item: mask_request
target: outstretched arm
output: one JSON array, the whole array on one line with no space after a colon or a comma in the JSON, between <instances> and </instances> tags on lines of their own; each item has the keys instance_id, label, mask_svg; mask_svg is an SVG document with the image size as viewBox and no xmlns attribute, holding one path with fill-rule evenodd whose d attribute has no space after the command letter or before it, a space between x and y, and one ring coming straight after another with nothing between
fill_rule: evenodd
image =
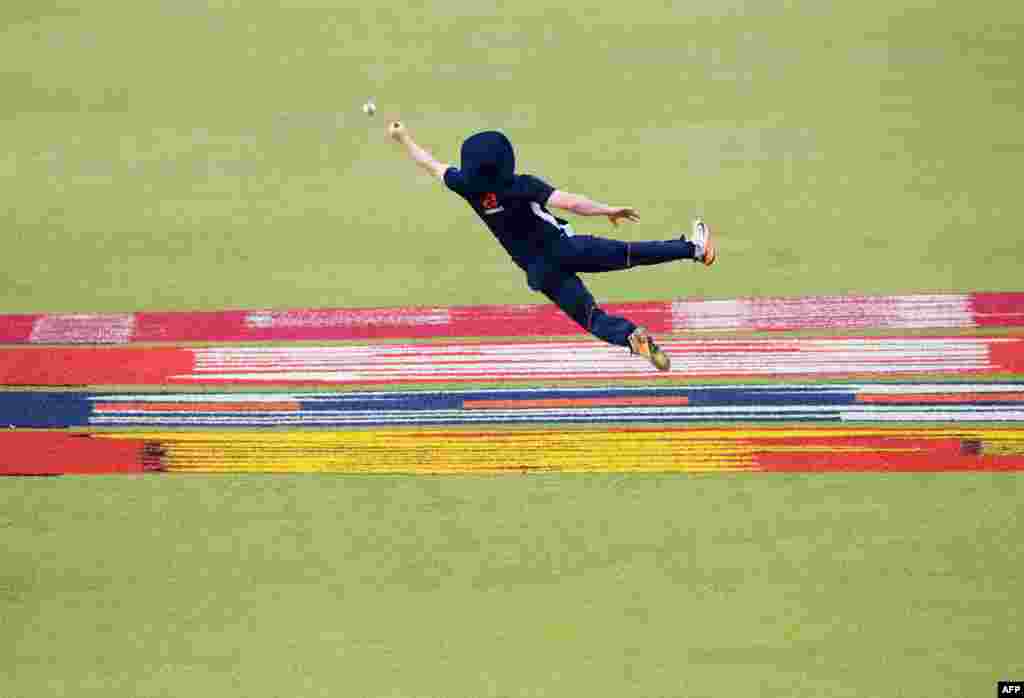
<instances>
[{"instance_id":1,"label":"outstretched arm","mask_svg":"<svg viewBox=\"0 0 1024 698\"><path fill-rule=\"evenodd\" d=\"M639 220L638 212L630 207L615 207L593 201L586 196L555 190L547 201L548 205L584 216L607 216L615 226L623 219L635 222Z\"/></svg>"},{"instance_id":2,"label":"outstretched arm","mask_svg":"<svg viewBox=\"0 0 1024 698\"><path fill-rule=\"evenodd\" d=\"M438 162L429 152L414 142L404 125L398 121L393 121L388 124L388 133L394 140L402 145L411 159L419 166L438 179L442 179L449 165Z\"/></svg>"}]
</instances>

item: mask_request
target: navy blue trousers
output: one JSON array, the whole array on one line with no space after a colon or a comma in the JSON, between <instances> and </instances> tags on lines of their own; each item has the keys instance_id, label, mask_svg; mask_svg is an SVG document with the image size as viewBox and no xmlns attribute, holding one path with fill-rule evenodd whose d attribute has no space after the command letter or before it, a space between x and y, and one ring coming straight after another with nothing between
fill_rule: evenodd
<instances>
[{"instance_id":1,"label":"navy blue trousers","mask_svg":"<svg viewBox=\"0 0 1024 698\"><path fill-rule=\"evenodd\" d=\"M611 344L628 346L628 337L637 326L628 319L608 314L600 308L577 274L605 272L694 258L695 249L693 243L683 240L640 242L628 242L584 235L564 236L549 248L548 252L532 262L527 270L529 286L534 290L540 291L582 327L595 336Z\"/></svg>"}]
</instances>

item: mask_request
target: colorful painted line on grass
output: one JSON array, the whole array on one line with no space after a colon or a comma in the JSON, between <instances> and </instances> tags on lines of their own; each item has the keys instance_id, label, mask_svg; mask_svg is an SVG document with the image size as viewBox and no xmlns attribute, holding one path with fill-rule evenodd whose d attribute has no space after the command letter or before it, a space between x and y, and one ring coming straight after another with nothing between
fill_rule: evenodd
<instances>
[{"instance_id":1,"label":"colorful painted line on grass","mask_svg":"<svg viewBox=\"0 0 1024 698\"><path fill-rule=\"evenodd\" d=\"M109 427L312 427L573 424L716 422L873 422L1024 423L1024 383L897 383L842 385L716 385L667 387L427 391L417 392L128 394L28 392L0 393L0 423L21 428Z\"/></svg>"},{"instance_id":2,"label":"colorful painted line on grass","mask_svg":"<svg viewBox=\"0 0 1024 698\"><path fill-rule=\"evenodd\" d=\"M581 330L551 304L350 309L270 310L199 312L153 312L98 314L85 313L18 315L0 315L0 344L98 344L279 341L299 340L320 341L462 337L519 337L577 335ZM875 296L828 296L785 298L747 298L723 300L687 300L608 304L606 310L627 316L659 334L698 330L731 331L735 330L864 329L890 329L1024 327L1024 292Z\"/></svg>"},{"instance_id":3,"label":"colorful painted line on grass","mask_svg":"<svg viewBox=\"0 0 1024 698\"><path fill-rule=\"evenodd\" d=\"M1024 471L1024 428L822 428L729 429L663 428L488 430L484 431L403 429L379 429L342 431L172 432L70 434L58 432L0 431L0 474L34 474L171 471L205 473L267 472L394 473L655 472Z\"/></svg>"},{"instance_id":4,"label":"colorful painted line on grass","mask_svg":"<svg viewBox=\"0 0 1024 698\"><path fill-rule=\"evenodd\" d=\"M12 386L111 385L323 384L332 385L453 383L464 382L647 379L657 380L714 378L892 376L931 374L965 376L1024 373L1024 337L866 337L711 339L671 339L661 342L673 361L671 372L659 373L626 350L589 339L565 342L300 346L240 346L135 348L131 347L23 347L0 350L0 384Z\"/></svg>"}]
</instances>

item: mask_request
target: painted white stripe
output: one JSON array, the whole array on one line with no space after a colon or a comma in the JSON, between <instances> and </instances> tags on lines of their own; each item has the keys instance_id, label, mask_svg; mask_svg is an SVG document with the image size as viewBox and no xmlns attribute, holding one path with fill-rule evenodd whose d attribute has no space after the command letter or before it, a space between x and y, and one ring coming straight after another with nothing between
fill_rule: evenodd
<instances>
[{"instance_id":1,"label":"painted white stripe","mask_svg":"<svg viewBox=\"0 0 1024 698\"><path fill-rule=\"evenodd\" d=\"M522 414L543 415L553 418L582 414L604 415L609 414L637 414L659 416L672 414L767 413L810 412L814 411L838 413L842 406L818 406L814 405L792 406L770 406L736 405L732 406L702 406L698 407L678 406L636 406L624 407L620 406L575 408L532 408L508 410L487 409L486 413L501 418ZM455 418L465 415L477 414L476 410L450 409L433 409L427 410L409 409L405 410L320 410L298 413L266 412L236 412L240 415L252 414L269 418L297 418L301 415L317 415L337 418L348 417L400 417L429 416L443 418ZM114 413L101 413L105 416L112 414L154 414L149 411L128 409Z\"/></svg>"},{"instance_id":2,"label":"painted white stripe","mask_svg":"<svg viewBox=\"0 0 1024 698\"><path fill-rule=\"evenodd\" d=\"M774 383L754 384L730 383L726 384L699 384L679 386L619 386L612 388L574 387L544 387L428 390L333 392L210 393L162 393L95 395L87 397L90 401L109 402L124 401L128 402L151 401L161 402L264 401L292 400L311 401L360 400L371 398L396 398L412 395L418 396L443 395L538 393L542 392L575 393L585 394L597 391L610 391L614 394L641 392L661 392L685 390L701 391L738 390L775 392L784 391L796 393L811 390L817 394L824 393L866 392L875 393L933 393L996 392L1024 392L1024 383L922 383L918 384L876 383L838 383L823 385L808 383Z\"/></svg>"},{"instance_id":3,"label":"painted white stripe","mask_svg":"<svg viewBox=\"0 0 1024 698\"><path fill-rule=\"evenodd\" d=\"M718 330L743 328L782 329L793 327L805 327L810 324L826 328L937 328L972 327L976 325L969 294L937 295L921 294L883 297L857 296L834 296L791 298L738 299L703 301L677 301L672 303L672 322L674 330Z\"/></svg>"},{"instance_id":4,"label":"painted white stripe","mask_svg":"<svg viewBox=\"0 0 1024 698\"><path fill-rule=\"evenodd\" d=\"M274 402L298 401L299 397L291 393L191 393L187 394L159 393L154 394L132 395L121 394L113 395L92 395L87 398L93 402L151 402L187 404L191 403Z\"/></svg>"},{"instance_id":5,"label":"painted white stripe","mask_svg":"<svg viewBox=\"0 0 1024 698\"><path fill-rule=\"evenodd\" d=\"M877 394L948 394L971 393L986 393L1019 392L1024 391L1024 384L892 384L881 383L877 384L864 384L853 387L858 392Z\"/></svg>"},{"instance_id":6,"label":"painted white stripe","mask_svg":"<svg viewBox=\"0 0 1024 698\"><path fill-rule=\"evenodd\" d=\"M811 419L856 422L1024 422L1024 410L940 410L858 411L840 412L803 409L778 412L749 413L737 411L707 412L671 412L655 416L634 411L612 411L597 413L576 412L561 414L551 414L540 411L516 411L512 413L464 412L449 415L437 413L378 413L337 416L322 413L267 415L97 415L90 418L90 424L175 425L351 425L379 423L390 424L418 424L442 421L458 423L504 423L521 421L540 422L605 422L634 421L652 423L686 420L746 421Z\"/></svg>"},{"instance_id":7,"label":"painted white stripe","mask_svg":"<svg viewBox=\"0 0 1024 698\"><path fill-rule=\"evenodd\" d=\"M202 348L193 350L197 366L213 369L231 366L353 364L370 362L375 365L392 366L433 363L446 360L458 363L476 363L502 361L539 362L556 360L563 364L570 354L574 365L589 360L607 364L611 362L627 365L637 364L637 359L622 349L592 342L559 344L485 344L436 347L428 345L383 345L377 348L346 346L294 347L244 347ZM777 362L805 363L818 361L826 356L833 360L855 360L915 361L925 357L941 359L968 358L987 360L989 345L997 341L990 338L972 338L968 341L926 341L878 340L870 342L842 339L824 341L804 340L792 343L708 342L663 342L662 346L671 353L675 351L677 361L691 363L751 361L760 363L766 359Z\"/></svg>"},{"instance_id":8,"label":"painted white stripe","mask_svg":"<svg viewBox=\"0 0 1024 698\"><path fill-rule=\"evenodd\" d=\"M595 415L633 414L651 416L737 414L811 413L846 414L916 413L983 414L1021 411L1015 408L999 405L974 406L870 405L758 405L737 404L710 406L607 406L568 408L533 408L500 410L488 409L485 413L500 419L522 414L544 416L554 419L574 415ZM351 410L320 410L293 413L271 412L243 412L210 414L211 418L251 415L258 418L275 419L298 419L309 416L320 416L338 419L342 418L407 417L458 418L464 415L479 414L476 410L452 409ZM126 409L115 413L105 412L96 416L107 418L116 415L151 415L160 414L141 410ZM175 416L175 412L163 413L162 419Z\"/></svg>"},{"instance_id":9,"label":"painted white stripe","mask_svg":"<svg viewBox=\"0 0 1024 698\"><path fill-rule=\"evenodd\" d=\"M415 357L399 360L374 361L354 360L350 357L339 356L315 361L307 361L283 359L279 361L202 362L197 364L198 370L247 369L251 370L276 369L364 368L380 371L400 371L411 367L432 366L444 366L443 370L456 369L461 366L500 369L502 364L511 366L552 365L556 357L491 357L428 361ZM878 357L857 354L802 357L741 355L729 356L708 356L676 355L673 362L677 367L692 370L723 366L745 367L763 365L769 362L775 365L807 366L811 367L828 363L833 365L845 363L871 365L884 364L896 368L904 364L926 361L933 363L955 362L986 366L988 356L973 354L966 354ZM567 361L563 356L556 366L579 370L586 367L630 369L647 366L636 358L578 356Z\"/></svg>"},{"instance_id":10,"label":"painted white stripe","mask_svg":"<svg viewBox=\"0 0 1024 698\"><path fill-rule=\"evenodd\" d=\"M809 393L814 395L851 393L896 394L942 394L1024 392L1023 383L932 383L910 384L884 383L841 383L825 385L802 383L775 383L755 384L730 383L726 384L701 384L674 386L622 386L611 388L573 387L545 387L427 390L335 392L191 393L104 394L87 396L90 402L162 402L187 404L201 402L267 402L290 401L316 402L339 401L392 400L413 397L479 395L531 394L556 392L560 394L589 394L597 392L607 392L614 396L635 393L695 392L740 390L754 392L802 394Z\"/></svg>"},{"instance_id":11,"label":"painted white stripe","mask_svg":"<svg viewBox=\"0 0 1024 698\"><path fill-rule=\"evenodd\" d=\"M30 344L127 344L132 338L135 327L135 315L127 313L119 314L45 314L35 320L29 339Z\"/></svg>"},{"instance_id":12,"label":"painted white stripe","mask_svg":"<svg viewBox=\"0 0 1024 698\"><path fill-rule=\"evenodd\" d=\"M962 411L943 409L932 411L869 412L850 411L842 413L841 421L903 422L927 421L932 422L948 421L957 422L976 422L980 421L1019 422L1024 421L1024 410L993 410L989 411L969 410Z\"/></svg>"},{"instance_id":13,"label":"painted white stripe","mask_svg":"<svg viewBox=\"0 0 1024 698\"><path fill-rule=\"evenodd\" d=\"M484 362L468 364L412 364L401 366L326 364L311 366L296 363L291 370L286 366L197 367L197 377L236 376L249 375L255 378L268 378L272 375L345 375L375 377L412 377L457 375L560 375L568 377L593 374L650 375L653 369L637 361L632 364L588 362L574 362L556 365L531 362ZM769 375L780 373L813 374L850 372L879 373L946 371L985 369L989 367L988 362L978 359L942 360L890 363L860 360L806 362L792 361L775 361L768 358L762 361L751 360L737 361L714 359L699 365L689 365L676 361L672 362L674 375L732 375L736 374Z\"/></svg>"},{"instance_id":14,"label":"painted white stripe","mask_svg":"<svg viewBox=\"0 0 1024 698\"><path fill-rule=\"evenodd\" d=\"M405 418L366 418L343 421L308 416L281 420L214 417L187 417L172 421L141 417L127 417L119 420L107 419L90 422L99 425L209 426L354 426L378 424L397 425L432 424L443 420L427 417ZM489 424L522 422L539 423L552 423L549 416L521 415L507 419L482 414L465 416L450 422L458 424ZM581 415L572 415L559 419L559 423L655 422L646 416L625 414L600 417ZM760 415L755 421L780 421L798 419L807 419L819 421L835 421L835 417L809 413L805 415ZM671 421L707 421L709 417L700 415L675 415ZM721 421L738 421L722 417Z\"/></svg>"},{"instance_id":15,"label":"painted white stripe","mask_svg":"<svg viewBox=\"0 0 1024 698\"><path fill-rule=\"evenodd\" d=\"M650 369L625 371L619 370L570 371L551 369L546 370L460 371L434 369L417 372L348 371L220 372L172 375L170 380L182 382L202 382L211 381L269 383L321 382L325 383L418 380L451 381L476 379L501 380L544 378L575 379L630 378L650 375ZM893 367L880 367L876 365L853 365L847 364L821 365L811 368L775 366L753 366L748 370L738 371L736 365L725 365L719 368L713 367L700 371L674 369L676 375L695 377L711 377L741 373L752 376L772 376L781 374L800 375L834 375L842 373L870 373L900 375L910 373L969 372L988 368L983 364L960 364L938 363L908 365Z\"/></svg>"},{"instance_id":16,"label":"painted white stripe","mask_svg":"<svg viewBox=\"0 0 1024 698\"><path fill-rule=\"evenodd\" d=\"M420 377L425 375L480 376L560 374L569 378L590 372L646 375L651 370L644 362L621 351L579 343L571 353L560 347L508 345L478 345L470 347L449 347L443 352L424 351L423 346L383 349L373 353L343 347L290 348L264 347L262 352L196 349L196 375L178 377L187 380L203 375L213 378L265 381L286 379L355 380L359 377ZM880 373L983 370L990 367L988 341L981 339L970 342L880 342L881 347L843 340L797 344L778 353L759 345L750 350L728 345L729 351L716 351L712 345L695 350L674 353L675 372L692 375L800 373L813 375L850 372ZM571 362L564 361L568 352L574 357Z\"/></svg>"},{"instance_id":17,"label":"painted white stripe","mask_svg":"<svg viewBox=\"0 0 1024 698\"><path fill-rule=\"evenodd\" d=\"M278 328L324 328L372 325L395 326L428 326L445 325L451 323L451 309L446 307L426 307L414 309L359 309L337 310L284 310L280 311L266 310L249 312L245 317L245 323L247 327L259 329Z\"/></svg>"}]
</instances>

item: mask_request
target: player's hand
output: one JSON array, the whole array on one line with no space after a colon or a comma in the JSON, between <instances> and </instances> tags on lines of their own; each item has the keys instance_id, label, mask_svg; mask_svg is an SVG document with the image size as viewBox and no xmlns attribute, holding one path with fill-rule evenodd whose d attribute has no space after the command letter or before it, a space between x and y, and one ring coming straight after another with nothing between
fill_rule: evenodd
<instances>
[{"instance_id":1,"label":"player's hand","mask_svg":"<svg viewBox=\"0 0 1024 698\"><path fill-rule=\"evenodd\" d=\"M406 127L399 121L391 121L388 125L388 133L391 138L400 143L404 140L407 135Z\"/></svg>"},{"instance_id":2,"label":"player's hand","mask_svg":"<svg viewBox=\"0 0 1024 698\"><path fill-rule=\"evenodd\" d=\"M613 209L608 213L606 214L613 225L618 226L619 222L624 219L633 222L639 221L639 215L635 209L628 207L618 207Z\"/></svg>"}]
</instances>

